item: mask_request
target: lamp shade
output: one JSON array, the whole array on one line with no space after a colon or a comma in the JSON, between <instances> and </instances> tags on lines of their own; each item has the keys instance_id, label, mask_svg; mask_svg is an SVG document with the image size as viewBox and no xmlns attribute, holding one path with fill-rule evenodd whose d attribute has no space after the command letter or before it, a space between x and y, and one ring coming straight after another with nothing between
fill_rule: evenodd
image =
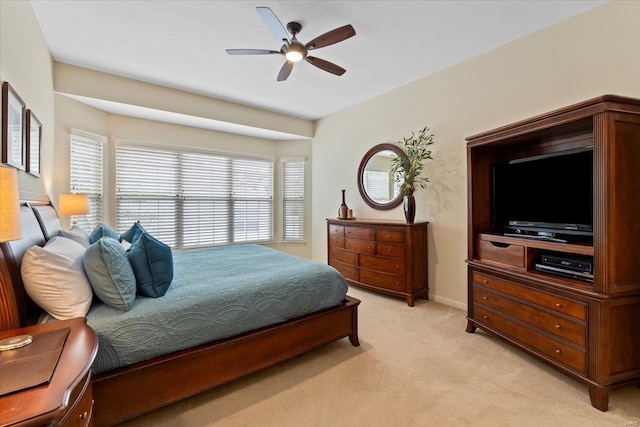
<instances>
[{"instance_id":1,"label":"lamp shade","mask_svg":"<svg viewBox=\"0 0 640 427\"><path fill-rule=\"evenodd\" d=\"M20 216L19 199L16 169L0 166L0 242L20 239L22 235Z\"/></svg>"},{"instance_id":2,"label":"lamp shade","mask_svg":"<svg viewBox=\"0 0 640 427\"><path fill-rule=\"evenodd\" d=\"M89 199L87 194L59 194L59 211L60 215L64 216L85 215L90 212Z\"/></svg>"}]
</instances>

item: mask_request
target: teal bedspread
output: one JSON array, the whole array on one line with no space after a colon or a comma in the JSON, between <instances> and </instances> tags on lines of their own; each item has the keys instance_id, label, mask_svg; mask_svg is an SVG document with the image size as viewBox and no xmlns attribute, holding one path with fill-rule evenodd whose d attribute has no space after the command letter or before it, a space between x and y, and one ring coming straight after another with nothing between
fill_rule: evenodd
<instances>
[{"instance_id":1,"label":"teal bedspread","mask_svg":"<svg viewBox=\"0 0 640 427\"><path fill-rule=\"evenodd\" d=\"M87 323L98 333L99 349L93 368L94 374L129 365L155 357L281 322L306 314L338 305L345 297L347 290L346 280L332 267L257 245L238 245L192 250L174 251L174 280L165 296L158 298L137 297L130 311L123 312L103 304L93 305L87 315Z\"/></svg>"}]
</instances>

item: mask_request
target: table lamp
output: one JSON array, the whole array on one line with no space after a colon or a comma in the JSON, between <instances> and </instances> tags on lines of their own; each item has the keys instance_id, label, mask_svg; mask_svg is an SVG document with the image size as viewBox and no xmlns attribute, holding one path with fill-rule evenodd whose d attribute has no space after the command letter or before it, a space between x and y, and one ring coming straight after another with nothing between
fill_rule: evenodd
<instances>
[{"instance_id":1,"label":"table lamp","mask_svg":"<svg viewBox=\"0 0 640 427\"><path fill-rule=\"evenodd\" d=\"M20 239L22 235L20 216L19 198L16 169L2 166L0 166L0 242L3 242Z\"/></svg>"},{"instance_id":2,"label":"table lamp","mask_svg":"<svg viewBox=\"0 0 640 427\"><path fill-rule=\"evenodd\" d=\"M71 216L71 227L77 225L76 215L85 215L90 212L89 199L87 194L72 193L74 194L59 194L59 211L62 216Z\"/></svg>"},{"instance_id":3,"label":"table lamp","mask_svg":"<svg viewBox=\"0 0 640 427\"><path fill-rule=\"evenodd\" d=\"M17 180L17 174L16 169L5 167L0 165L0 243L20 239L22 235L20 216L19 194ZM18 335L0 341L0 351L10 350L22 347L32 342L33 337L29 335ZM0 277L0 286L5 286L2 282L2 277Z\"/></svg>"}]
</instances>

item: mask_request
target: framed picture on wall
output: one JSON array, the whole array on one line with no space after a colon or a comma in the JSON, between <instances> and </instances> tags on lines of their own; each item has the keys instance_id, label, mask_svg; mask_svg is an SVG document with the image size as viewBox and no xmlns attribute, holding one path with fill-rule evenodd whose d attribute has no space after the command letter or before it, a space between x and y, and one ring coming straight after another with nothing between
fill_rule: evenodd
<instances>
[{"instance_id":1,"label":"framed picture on wall","mask_svg":"<svg viewBox=\"0 0 640 427\"><path fill-rule=\"evenodd\" d=\"M26 105L10 85L8 82L4 82L2 87L2 162L19 169L25 170L26 149L25 120Z\"/></svg>"},{"instance_id":2,"label":"framed picture on wall","mask_svg":"<svg viewBox=\"0 0 640 427\"><path fill-rule=\"evenodd\" d=\"M26 171L35 176L40 176L40 158L42 135L42 125L32 110L28 109L26 113Z\"/></svg>"}]
</instances>

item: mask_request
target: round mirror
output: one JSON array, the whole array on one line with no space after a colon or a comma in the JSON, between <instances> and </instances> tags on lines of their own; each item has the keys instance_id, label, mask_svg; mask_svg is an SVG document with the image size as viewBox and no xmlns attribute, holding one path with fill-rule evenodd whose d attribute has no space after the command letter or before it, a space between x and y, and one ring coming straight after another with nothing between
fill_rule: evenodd
<instances>
[{"instance_id":1,"label":"round mirror","mask_svg":"<svg viewBox=\"0 0 640 427\"><path fill-rule=\"evenodd\" d=\"M380 144L375 146L366 153L361 162L358 172L358 187L361 195L365 202L371 207L376 209L385 210L391 209L399 205L402 201L403 197L399 190L400 184L395 182L391 173L391 167L393 158L400 156L407 156L400 147L390 143Z\"/></svg>"}]
</instances>

